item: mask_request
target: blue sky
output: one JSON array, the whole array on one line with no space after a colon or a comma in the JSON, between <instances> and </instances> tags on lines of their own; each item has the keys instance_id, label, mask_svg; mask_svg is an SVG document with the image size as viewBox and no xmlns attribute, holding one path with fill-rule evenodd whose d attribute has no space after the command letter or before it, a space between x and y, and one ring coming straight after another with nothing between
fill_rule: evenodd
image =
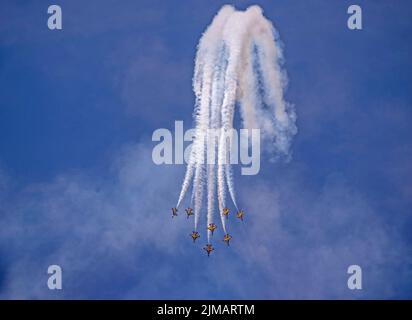
<instances>
[{"instance_id":1,"label":"blue sky","mask_svg":"<svg viewBox=\"0 0 412 320\"><path fill-rule=\"evenodd\" d=\"M225 1L56 1L63 9L63 31L50 31L46 26L48 1L1 1L0 17L0 298L60 298L207 299L337 298L352 299L375 298L412 298L412 187L412 139L412 81L410 3L406 1L356 1L363 9L363 31L350 31L346 26L348 1L232 1L239 10L258 3L278 30L283 43L289 82L286 98L296 106L298 132L292 147L292 162L274 164L264 159L258 176L235 176L239 201L248 214L243 226L231 222L234 243L229 249L219 244L209 260L200 249L203 242L193 246L188 236L193 226L181 217L172 221L169 210L177 199L184 172L184 166L155 166L151 159L151 133L159 127L172 128L175 120L182 120L190 127L194 100L191 84L196 46L200 36ZM58 263L63 268L63 291L50 291L47 287L47 266ZM359 264L363 271L363 290L352 291L347 288L347 266Z\"/></svg>"}]
</instances>

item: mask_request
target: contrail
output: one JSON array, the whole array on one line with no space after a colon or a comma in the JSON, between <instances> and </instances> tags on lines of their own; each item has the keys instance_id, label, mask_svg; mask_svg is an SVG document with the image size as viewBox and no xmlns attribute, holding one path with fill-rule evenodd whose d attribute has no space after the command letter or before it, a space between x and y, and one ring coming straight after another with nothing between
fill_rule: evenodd
<instances>
[{"instance_id":1,"label":"contrail","mask_svg":"<svg viewBox=\"0 0 412 320\"><path fill-rule=\"evenodd\" d=\"M192 183L193 187L192 197L194 206L195 222L195 230L197 230L202 209L204 191L207 195L207 225L213 223L213 213L215 209L215 198L217 194L217 204L220 214L222 229L226 235L226 218L223 214L226 205L226 189L234 206L238 210L235 192L232 169L229 158L235 110L236 106L240 107L242 126L247 129L260 129L262 139L266 150L276 157L288 155L292 137L296 134L297 130L295 125L296 117L293 105L284 101L284 92L287 82L286 74L282 67L283 57L278 34L271 22L264 17L260 6L251 6L245 11L237 11L231 6L226 5L222 7L200 39L197 50L193 80L193 88L196 98L194 114L195 126L195 137L177 205L179 207ZM208 244L212 232L208 231Z\"/></svg>"}]
</instances>

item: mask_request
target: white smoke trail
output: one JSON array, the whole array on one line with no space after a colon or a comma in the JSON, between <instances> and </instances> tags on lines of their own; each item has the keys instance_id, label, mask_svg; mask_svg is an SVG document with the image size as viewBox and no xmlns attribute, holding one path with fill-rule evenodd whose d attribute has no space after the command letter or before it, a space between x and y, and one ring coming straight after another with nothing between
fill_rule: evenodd
<instances>
[{"instance_id":1,"label":"white smoke trail","mask_svg":"<svg viewBox=\"0 0 412 320\"><path fill-rule=\"evenodd\" d=\"M213 165L208 165L208 192L207 213L207 225L209 225L214 222L213 221L214 200L215 192L215 169ZM208 230L208 243L210 243L211 232L212 231Z\"/></svg>"},{"instance_id":2,"label":"white smoke trail","mask_svg":"<svg viewBox=\"0 0 412 320\"><path fill-rule=\"evenodd\" d=\"M199 41L194 71L193 84L196 100L194 116L196 128L195 138L177 206L181 204L193 179L193 197L195 216L195 231L198 227L205 186L207 193L207 224L213 223L216 190L223 231L227 233L223 210L226 206L226 187L237 210L232 168L228 162L229 158L228 154L231 147L228 137L232 134L235 109L237 103L239 104L243 127L249 129L259 128L267 150L276 156L288 156L291 140L297 131L295 124L296 116L292 105L286 103L284 99L284 91L287 81L286 75L282 68L283 56L279 43L277 32L269 21L263 16L262 11L258 6L251 6L245 12L237 11L231 6L223 6ZM219 137L208 135L208 129L220 129ZM208 232L208 241L210 241L210 232Z\"/></svg>"},{"instance_id":3,"label":"white smoke trail","mask_svg":"<svg viewBox=\"0 0 412 320\"><path fill-rule=\"evenodd\" d=\"M226 177L229 193L230 195L233 203L237 211L238 209L238 208L236 200L234 185L232 168L230 164L226 165L225 166Z\"/></svg>"},{"instance_id":4,"label":"white smoke trail","mask_svg":"<svg viewBox=\"0 0 412 320\"><path fill-rule=\"evenodd\" d=\"M215 130L210 131L208 135L208 167L209 171L208 178L208 192L207 215L207 224L210 225L213 221L213 214L214 210L216 186L216 172L217 150L217 146L221 114L220 116L220 109L224 88L224 75L226 56L225 46L223 44L218 48L219 52L218 60L214 67L214 72L211 103L210 116L210 128ZM208 231L208 241L210 244L211 231Z\"/></svg>"},{"instance_id":5,"label":"white smoke trail","mask_svg":"<svg viewBox=\"0 0 412 320\"><path fill-rule=\"evenodd\" d=\"M205 85L210 84L211 70L216 60L215 58L217 53L223 27L227 19L235 9L230 6L224 6L215 17L213 21L204 34L199 42L195 65L195 70L193 80L193 86L196 98L195 112L196 132L188 165L178 202L176 207L179 207L187 192L196 167L202 164L199 160L204 152L199 144L202 144L200 136L204 134L203 127L206 124L204 119L208 113L207 110L202 110L205 108L209 109L209 106L204 102L210 99L208 99L210 92L204 89ZM205 116L201 118L200 113ZM206 92L206 96L204 95L204 91Z\"/></svg>"}]
</instances>

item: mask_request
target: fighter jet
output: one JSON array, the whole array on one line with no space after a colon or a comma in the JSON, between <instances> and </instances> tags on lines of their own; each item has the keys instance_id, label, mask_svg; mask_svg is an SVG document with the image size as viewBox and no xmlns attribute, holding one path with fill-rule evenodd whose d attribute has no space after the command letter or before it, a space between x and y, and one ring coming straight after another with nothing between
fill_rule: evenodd
<instances>
[{"instance_id":1,"label":"fighter jet","mask_svg":"<svg viewBox=\"0 0 412 320\"><path fill-rule=\"evenodd\" d=\"M228 218L229 210L228 208L224 208L223 210L223 214L226 218L227 219Z\"/></svg>"},{"instance_id":2,"label":"fighter jet","mask_svg":"<svg viewBox=\"0 0 412 320\"><path fill-rule=\"evenodd\" d=\"M223 240L223 241L227 243L228 247L229 245L229 241L230 241L232 237L228 234L225 234Z\"/></svg>"},{"instance_id":3,"label":"fighter jet","mask_svg":"<svg viewBox=\"0 0 412 320\"><path fill-rule=\"evenodd\" d=\"M172 208L172 218L173 218L178 215L177 213L178 209L176 208Z\"/></svg>"},{"instance_id":4,"label":"fighter jet","mask_svg":"<svg viewBox=\"0 0 412 320\"><path fill-rule=\"evenodd\" d=\"M211 252L214 250L213 246L210 244L206 244L207 245L203 248L207 253L209 258Z\"/></svg>"},{"instance_id":5,"label":"fighter jet","mask_svg":"<svg viewBox=\"0 0 412 320\"><path fill-rule=\"evenodd\" d=\"M239 210L236 214L237 218L238 218L242 221L243 221L244 213L244 211L243 210Z\"/></svg>"},{"instance_id":6,"label":"fighter jet","mask_svg":"<svg viewBox=\"0 0 412 320\"><path fill-rule=\"evenodd\" d=\"M199 233L195 231L194 230L190 236L192 237L194 243L196 240L196 239L200 237Z\"/></svg>"},{"instance_id":7,"label":"fighter jet","mask_svg":"<svg viewBox=\"0 0 412 320\"><path fill-rule=\"evenodd\" d=\"M188 219L192 214L193 216L193 209L189 207L190 208L185 209L187 216Z\"/></svg>"},{"instance_id":8,"label":"fighter jet","mask_svg":"<svg viewBox=\"0 0 412 320\"><path fill-rule=\"evenodd\" d=\"M212 236L217 227L214 223L210 223L207 228L210 232L211 230Z\"/></svg>"}]
</instances>

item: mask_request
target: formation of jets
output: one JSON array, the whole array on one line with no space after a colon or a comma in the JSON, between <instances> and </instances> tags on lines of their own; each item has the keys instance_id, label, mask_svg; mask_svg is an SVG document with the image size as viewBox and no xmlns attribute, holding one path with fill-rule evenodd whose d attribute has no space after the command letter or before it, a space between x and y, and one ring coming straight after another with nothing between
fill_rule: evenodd
<instances>
[{"instance_id":1,"label":"formation of jets","mask_svg":"<svg viewBox=\"0 0 412 320\"><path fill-rule=\"evenodd\" d=\"M214 250L213 246L209 243L203 248L206 251L208 256L210 256L210 253ZM229 243L232 238L231 234L226 233L223 238L223 240L229 247ZM217 228L216 224L212 223L210 223L207 228L207 230L214 234L214 232ZM200 237L199 232L195 231L193 231L190 235L194 243L199 237ZM236 213L236 217L243 221L244 215L244 211L239 209ZM185 209L186 214L188 219L192 214L193 216L193 209L189 207L189 208ZM172 209L172 218L178 216L177 211L179 210L175 207L173 208ZM223 211L223 215L228 219L229 212L229 208L224 208Z\"/></svg>"}]
</instances>

